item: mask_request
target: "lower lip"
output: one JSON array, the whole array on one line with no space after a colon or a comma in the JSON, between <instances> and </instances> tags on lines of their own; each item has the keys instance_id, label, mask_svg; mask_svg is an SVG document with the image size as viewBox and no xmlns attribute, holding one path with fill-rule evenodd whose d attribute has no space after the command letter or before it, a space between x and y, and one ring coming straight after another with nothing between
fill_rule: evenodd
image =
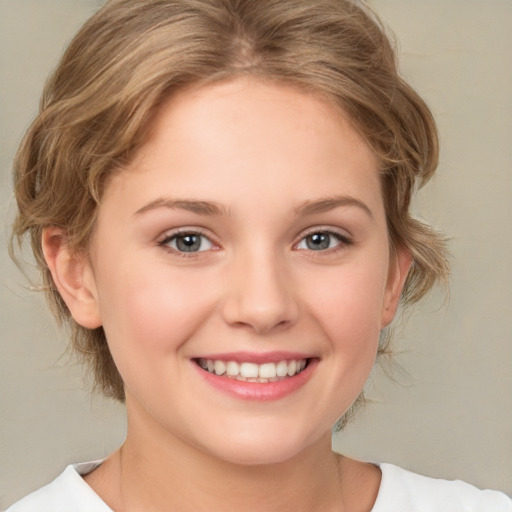
<instances>
[{"instance_id":1,"label":"lower lip","mask_svg":"<svg viewBox=\"0 0 512 512\"><path fill-rule=\"evenodd\" d=\"M193 363L196 367L202 378L211 386L221 391L239 399L257 401L267 401L278 400L290 395L304 386L312 375L318 363L318 359L312 359L308 364L303 371L295 375L276 382L268 382L262 383L241 381L233 378L215 375L204 370L197 364Z\"/></svg>"}]
</instances>

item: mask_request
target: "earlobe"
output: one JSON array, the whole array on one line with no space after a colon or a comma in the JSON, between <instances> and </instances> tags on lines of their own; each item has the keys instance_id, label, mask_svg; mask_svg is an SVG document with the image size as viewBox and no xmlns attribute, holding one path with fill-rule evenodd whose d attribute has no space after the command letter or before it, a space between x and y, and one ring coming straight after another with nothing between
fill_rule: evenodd
<instances>
[{"instance_id":1,"label":"earlobe","mask_svg":"<svg viewBox=\"0 0 512 512\"><path fill-rule=\"evenodd\" d=\"M384 298L381 319L381 329L387 327L392 321L396 313L400 300L401 295L412 261L410 254L403 249L399 249L392 263L390 270Z\"/></svg>"},{"instance_id":2,"label":"earlobe","mask_svg":"<svg viewBox=\"0 0 512 512\"><path fill-rule=\"evenodd\" d=\"M94 277L91 266L85 257L71 250L66 243L65 232L59 227L48 227L43 230L42 239L42 246L45 259L59 293L68 307L73 318L76 322L86 328L93 329L102 325L98 304Z\"/></svg>"}]
</instances>

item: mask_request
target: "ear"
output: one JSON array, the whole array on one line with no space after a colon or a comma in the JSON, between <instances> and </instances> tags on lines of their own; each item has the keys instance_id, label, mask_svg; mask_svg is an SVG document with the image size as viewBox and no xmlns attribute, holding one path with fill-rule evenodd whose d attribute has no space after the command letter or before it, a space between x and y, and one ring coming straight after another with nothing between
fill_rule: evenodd
<instances>
[{"instance_id":1,"label":"ear","mask_svg":"<svg viewBox=\"0 0 512 512\"><path fill-rule=\"evenodd\" d=\"M92 267L86 258L74 251L67 245L65 231L57 227L48 227L43 229L42 238L42 247L44 256L54 282L62 298L68 307L73 318L76 322L86 328L93 329L102 325L98 304L97 294Z\"/></svg>"},{"instance_id":2,"label":"ear","mask_svg":"<svg viewBox=\"0 0 512 512\"><path fill-rule=\"evenodd\" d=\"M411 255L400 247L391 262L384 298L381 319L381 329L388 326L392 321L396 313L399 303L403 287L407 277L412 261Z\"/></svg>"}]
</instances>

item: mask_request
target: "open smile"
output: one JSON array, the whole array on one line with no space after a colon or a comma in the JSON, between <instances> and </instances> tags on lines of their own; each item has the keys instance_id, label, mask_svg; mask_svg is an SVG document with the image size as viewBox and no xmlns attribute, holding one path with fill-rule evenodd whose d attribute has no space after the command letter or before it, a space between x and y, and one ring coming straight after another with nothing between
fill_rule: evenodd
<instances>
[{"instance_id":1,"label":"open smile","mask_svg":"<svg viewBox=\"0 0 512 512\"><path fill-rule=\"evenodd\" d=\"M192 360L204 381L214 388L239 399L261 401L277 400L285 397L295 392L305 385L313 374L319 362L319 357L305 357L298 355L280 354L268 355L240 354L225 354L213 356L197 357Z\"/></svg>"},{"instance_id":2,"label":"open smile","mask_svg":"<svg viewBox=\"0 0 512 512\"><path fill-rule=\"evenodd\" d=\"M197 362L201 368L210 373L215 375L228 377L239 381L264 383L276 382L297 375L305 369L308 363L308 359L301 359L283 360L276 362L268 362L261 364L250 362L225 361L218 359L210 359L198 358Z\"/></svg>"}]
</instances>

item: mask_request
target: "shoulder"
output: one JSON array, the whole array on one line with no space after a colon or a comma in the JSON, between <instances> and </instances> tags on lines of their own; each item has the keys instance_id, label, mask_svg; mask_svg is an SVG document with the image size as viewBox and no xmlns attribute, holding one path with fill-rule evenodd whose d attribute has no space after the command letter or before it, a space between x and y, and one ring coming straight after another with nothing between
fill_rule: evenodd
<instances>
[{"instance_id":1,"label":"shoulder","mask_svg":"<svg viewBox=\"0 0 512 512\"><path fill-rule=\"evenodd\" d=\"M372 512L492 512L512 512L512 500L502 492L491 490L481 490L467 483L458 480L452 481L431 478L419 475L390 464L380 464L382 475L381 486Z\"/></svg>"},{"instance_id":2,"label":"shoulder","mask_svg":"<svg viewBox=\"0 0 512 512\"><path fill-rule=\"evenodd\" d=\"M73 465L68 466L61 475L49 484L34 492L12 505L6 512L69 512L71 509L74 512L113 512L85 482L80 475L88 473L98 466L101 462L95 462Z\"/></svg>"}]
</instances>

